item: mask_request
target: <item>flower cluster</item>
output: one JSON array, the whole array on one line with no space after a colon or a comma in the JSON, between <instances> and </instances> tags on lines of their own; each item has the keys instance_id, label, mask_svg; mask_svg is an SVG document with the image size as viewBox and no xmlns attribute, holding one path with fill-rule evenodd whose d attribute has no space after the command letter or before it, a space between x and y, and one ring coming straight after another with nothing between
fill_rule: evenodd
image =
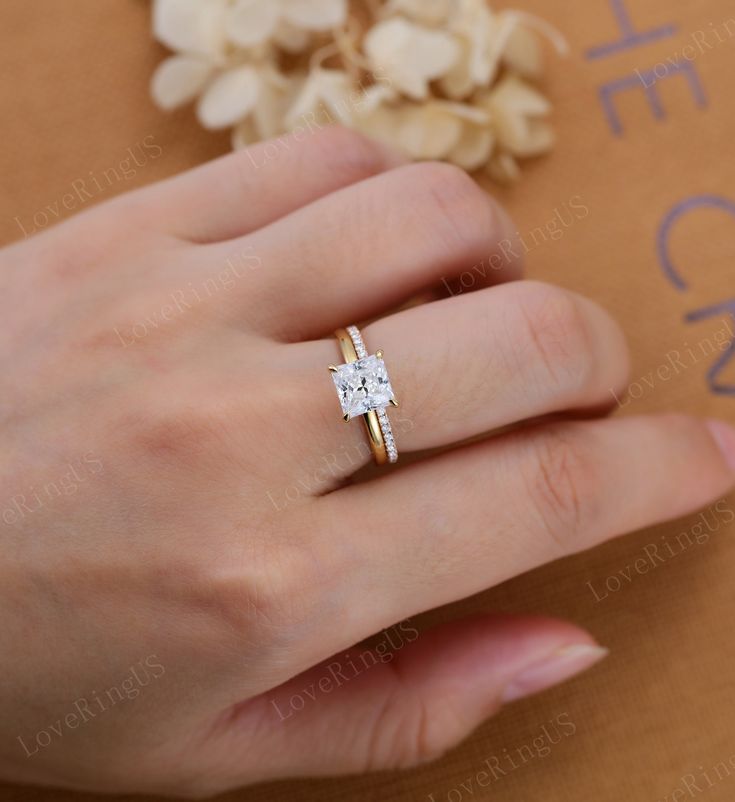
<instances>
[{"instance_id":1,"label":"flower cluster","mask_svg":"<svg viewBox=\"0 0 735 802\"><path fill-rule=\"evenodd\" d=\"M514 180L519 176L518 160L548 152L555 139L548 121L551 105L532 83L543 73L539 32L547 34L560 51L566 47L562 38L540 19L515 11L492 12L485 0L153 0L153 32L161 42L176 52L159 66L152 80L152 97L162 109L170 110L197 99L197 118L206 129L233 129L234 148L282 135L308 122L341 122L402 150L411 158L448 160L471 172L483 168L498 181Z\"/></svg>"}]
</instances>

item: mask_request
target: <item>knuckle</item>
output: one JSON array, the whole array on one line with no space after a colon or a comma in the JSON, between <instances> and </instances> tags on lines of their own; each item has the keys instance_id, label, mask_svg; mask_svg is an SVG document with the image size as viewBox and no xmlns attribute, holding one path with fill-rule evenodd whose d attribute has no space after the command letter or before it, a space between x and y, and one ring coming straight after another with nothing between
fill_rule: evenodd
<instances>
[{"instance_id":1,"label":"knuckle","mask_svg":"<svg viewBox=\"0 0 735 802\"><path fill-rule=\"evenodd\" d=\"M309 545L272 527L259 526L257 533L250 531L246 544L235 534L232 543L222 550L228 558L215 566L206 581L211 590L213 603L219 618L224 621L237 640L256 637L260 643L267 644L271 654L291 651L296 641L302 639L319 618L318 606L323 595L315 589L324 589L330 581L327 567Z\"/></svg>"},{"instance_id":2,"label":"knuckle","mask_svg":"<svg viewBox=\"0 0 735 802\"><path fill-rule=\"evenodd\" d=\"M522 465L521 472L527 487L529 499L534 506L541 525L543 535L549 540L556 551L563 555L574 553L577 549L579 536L594 517L594 507L596 496L596 466L581 438L571 432L568 427L560 426L528 436L533 438L529 456Z\"/></svg>"},{"instance_id":3,"label":"knuckle","mask_svg":"<svg viewBox=\"0 0 735 802\"><path fill-rule=\"evenodd\" d=\"M526 331L526 337L516 338L516 357L528 372L529 359L525 349L531 349L533 356L529 363L535 367L538 383L544 387L549 386L560 399L575 400L592 389L596 378L594 350L587 322L578 302L573 295L557 288L541 284L526 286L518 295L516 307Z\"/></svg>"},{"instance_id":4,"label":"knuckle","mask_svg":"<svg viewBox=\"0 0 735 802\"><path fill-rule=\"evenodd\" d=\"M428 162L406 168L408 184L421 201L415 204L419 223L428 236L438 240L440 245L453 256L457 256L457 250L481 250L500 227L497 206L466 172L453 165L435 162Z\"/></svg>"},{"instance_id":5,"label":"knuckle","mask_svg":"<svg viewBox=\"0 0 735 802\"><path fill-rule=\"evenodd\" d=\"M134 418L130 427L134 432L133 438L139 450L149 457L171 462L180 466L188 466L204 458L210 458L216 451L215 447L227 442L226 426L222 416L205 401L192 401L186 404L171 401L154 404L154 411L146 410L138 414L133 413Z\"/></svg>"},{"instance_id":6,"label":"knuckle","mask_svg":"<svg viewBox=\"0 0 735 802\"><path fill-rule=\"evenodd\" d=\"M224 619L230 622L232 628L239 636L256 630L262 633L267 632L269 642L279 638L280 634L292 624L299 607L298 601L302 594L301 590L304 577L292 554L281 547L271 545L267 550L267 555L257 554L250 548L251 561L248 567L241 566L239 571L224 567L213 580L217 605Z\"/></svg>"}]
</instances>

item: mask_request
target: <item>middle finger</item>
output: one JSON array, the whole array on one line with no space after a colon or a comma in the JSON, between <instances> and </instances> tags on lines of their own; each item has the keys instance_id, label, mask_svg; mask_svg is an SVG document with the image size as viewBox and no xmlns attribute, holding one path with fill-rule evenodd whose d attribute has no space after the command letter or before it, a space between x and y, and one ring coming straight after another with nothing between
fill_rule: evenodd
<instances>
[{"instance_id":1,"label":"middle finger","mask_svg":"<svg viewBox=\"0 0 735 802\"><path fill-rule=\"evenodd\" d=\"M443 281L452 286L460 276L467 290L519 278L521 259L512 224L503 209L465 173L449 165L426 163L395 169L333 193L244 238L204 247L201 256L213 265L222 265L232 254L249 249L260 257L263 269L252 272L232 298L231 313L237 324L280 341L293 342L321 337L342 324L344 318L363 320L394 307L424 290L441 286Z\"/></svg>"}]
</instances>

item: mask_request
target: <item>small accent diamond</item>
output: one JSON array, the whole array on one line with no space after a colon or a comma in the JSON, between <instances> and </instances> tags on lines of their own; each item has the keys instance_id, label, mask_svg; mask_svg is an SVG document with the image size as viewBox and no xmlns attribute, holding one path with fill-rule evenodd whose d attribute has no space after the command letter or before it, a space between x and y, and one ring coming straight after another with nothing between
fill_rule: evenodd
<instances>
[{"instance_id":1,"label":"small accent diamond","mask_svg":"<svg viewBox=\"0 0 735 802\"><path fill-rule=\"evenodd\" d=\"M397 462L398 454L394 439L390 422L385 409L380 409L377 414L383 435L389 460L392 463Z\"/></svg>"},{"instance_id":2,"label":"small accent diamond","mask_svg":"<svg viewBox=\"0 0 735 802\"><path fill-rule=\"evenodd\" d=\"M349 326L347 331L351 338L359 359L367 359L368 353L359 330L356 326Z\"/></svg>"}]
</instances>

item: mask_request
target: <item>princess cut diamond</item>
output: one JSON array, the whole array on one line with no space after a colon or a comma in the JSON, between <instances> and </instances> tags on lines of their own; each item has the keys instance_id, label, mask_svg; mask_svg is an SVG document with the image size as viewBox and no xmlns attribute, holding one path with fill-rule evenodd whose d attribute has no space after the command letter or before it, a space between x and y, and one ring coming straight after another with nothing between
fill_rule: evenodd
<instances>
[{"instance_id":1,"label":"princess cut diamond","mask_svg":"<svg viewBox=\"0 0 735 802\"><path fill-rule=\"evenodd\" d=\"M364 414L372 410L383 409L395 399L384 361L376 355L370 355L354 362L340 365L332 374L344 416L348 419Z\"/></svg>"}]
</instances>

